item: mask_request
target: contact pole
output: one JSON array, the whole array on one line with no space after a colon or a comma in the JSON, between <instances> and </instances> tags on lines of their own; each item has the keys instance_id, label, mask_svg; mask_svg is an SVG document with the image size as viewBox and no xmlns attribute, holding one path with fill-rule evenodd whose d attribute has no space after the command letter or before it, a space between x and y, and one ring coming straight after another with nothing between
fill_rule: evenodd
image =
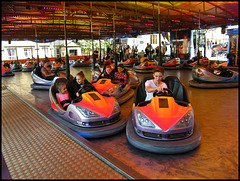
<instances>
[{"instance_id":1,"label":"contact pole","mask_svg":"<svg viewBox=\"0 0 240 181\"><path fill-rule=\"evenodd\" d=\"M95 62L96 64L95 60L94 49L93 34L92 19L92 2L90 2L91 11L90 20L90 29L91 33L92 45L92 51L93 65L93 69L95 69Z\"/></svg>"},{"instance_id":2,"label":"contact pole","mask_svg":"<svg viewBox=\"0 0 240 181\"><path fill-rule=\"evenodd\" d=\"M159 41L159 50L158 61L159 59L158 64L160 66L162 66L162 61L161 46L161 39L160 24L160 5L158 0L158 27Z\"/></svg>"},{"instance_id":3,"label":"contact pole","mask_svg":"<svg viewBox=\"0 0 240 181\"><path fill-rule=\"evenodd\" d=\"M99 61L101 65L101 45L100 32L100 26L99 29Z\"/></svg>"},{"instance_id":4,"label":"contact pole","mask_svg":"<svg viewBox=\"0 0 240 181\"><path fill-rule=\"evenodd\" d=\"M200 62L199 63L200 55L199 48L200 34L200 8L199 11L199 24L198 37L198 48L197 59L197 63L199 66Z\"/></svg>"},{"instance_id":5,"label":"contact pole","mask_svg":"<svg viewBox=\"0 0 240 181\"><path fill-rule=\"evenodd\" d=\"M238 49L238 44L239 36L237 36L237 43L235 55L236 55L235 60L235 66L237 66L238 52L237 53Z\"/></svg>"},{"instance_id":6,"label":"contact pole","mask_svg":"<svg viewBox=\"0 0 240 181\"><path fill-rule=\"evenodd\" d=\"M113 10L113 30L114 44L114 56L115 66L115 70L117 70L117 66L116 53L116 43L115 30L115 25L114 12L114 8Z\"/></svg>"},{"instance_id":7,"label":"contact pole","mask_svg":"<svg viewBox=\"0 0 240 181\"><path fill-rule=\"evenodd\" d=\"M39 60L38 49L37 36L37 31L35 26L35 35L36 43L37 57L37 67L39 67Z\"/></svg>"},{"instance_id":8,"label":"contact pole","mask_svg":"<svg viewBox=\"0 0 240 181\"><path fill-rule=\"evenodd\" d=\"M66 23L66 19L65 15L66 17L65 13L66 15L65 4L65 0L64 2L64 26L65 40L66 55L65 57L66 65L66 78L69 79L70 79L70 75L69 60L67 46L67 36Z\"/></svg>"},{"instance_id":9,"label":"contact pole","mask_svg":"<svg viewBox=\"0 0 240 181\"><path fill-rule=\"evenodd\" d=\"M17 47L15 48L16 50L16 56L18 62L18 58Z\"/></svg>"}]
</instances>

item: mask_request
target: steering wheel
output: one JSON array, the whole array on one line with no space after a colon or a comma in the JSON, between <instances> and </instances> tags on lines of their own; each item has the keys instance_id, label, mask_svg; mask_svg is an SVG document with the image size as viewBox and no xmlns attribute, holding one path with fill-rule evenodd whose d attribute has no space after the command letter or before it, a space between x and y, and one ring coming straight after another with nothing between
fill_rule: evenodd
<instances>
[{"instance_id":1,"label":"steering wheel","mask_svg":"<svg viewBox=\"0 0 240 181\"><path fill-rule=\"evenodd\" d=\"M79 102L83 99L82 96L78 96L80 97L77 97L71 101L71 103L75 103Z\"/></svg>"},{"instance_id":2,"label":"steering wheel","mask_svg":"<svg viewBox=\"0 0 240 181\"><path fill-rule=\"evenodd\" d=\"M173 93L172 90L171 90L167 88L163 88L163 92L156 92L156 90L153 94L153 97L162 96L168 96L173 97Z\"/></svg>"},{"instance_id":3,"label":"steering wheel","mask_svg":"<svg viewBox=\"0 0 240 181\"><path fill-rule=\"evenodd\" d=\"M79 89L78 92L79 93L81 94L92 91L93 89L94 88L90 85L85 85Z\"/></svg>"}]
</instances>

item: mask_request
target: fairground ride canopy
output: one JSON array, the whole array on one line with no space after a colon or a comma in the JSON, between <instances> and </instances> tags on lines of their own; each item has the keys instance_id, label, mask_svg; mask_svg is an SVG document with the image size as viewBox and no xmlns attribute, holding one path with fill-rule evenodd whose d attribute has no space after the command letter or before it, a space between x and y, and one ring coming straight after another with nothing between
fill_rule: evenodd
<instances>
[{"instance_id":1,"label":"fairground ride canopy","mask_svg":"<svg viewBox=\"0 0 240 181\"><path fill-rule=\"evenodd\" d=\"M140 34L151 33L158 32L158 23L160 22L160 31L165 32L197 29L202 28L209 28L214 26L219 27L224 27L230 24L234 25L238 24L238 1L144 1L64 1L1 1L2 13L2 24L1 26L2 32L1 36L2 40L50 40L65 39L64 21L66 25L66 35L67 39L100 39L109 38L114 36L118 37L131 35L135 37ZM65 21L64 18L64 11L65 13ZM160 20L159 19L160 12Z\"/></svg>"}]
</instances>

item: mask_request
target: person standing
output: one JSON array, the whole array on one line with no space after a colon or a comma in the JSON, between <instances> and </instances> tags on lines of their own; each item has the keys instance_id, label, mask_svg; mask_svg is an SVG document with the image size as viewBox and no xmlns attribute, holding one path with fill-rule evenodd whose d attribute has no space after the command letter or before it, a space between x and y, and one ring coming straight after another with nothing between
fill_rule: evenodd
<instances>
[{"instance_id":1,"label":"person standing","mask_svg":"<svg viewBox=\"0 0 240 181\"><path fill-rule=\"evenodd\" d=\"M158 57L159 53L159 47L158 45L155 49L157 57Z\"/></svg>"},{"instance_id":2,"label":"person standing","mask_svg":"<svg viewBox=\"0 0 240 181\"><path fill-rule=\"evenodd\" d=\"M166 50L166 46L162 40L161 52L162 56L162 59L165 55Z\"/></svg>"},{"instance_id":3,"label":"person standing","mask_svg":"<svg viewBox=\"0 0 240 181\"><path fill-rule=\"evenodd\" d=\"M234 50L232 48L231 49L227 56L228 60L228 66L234 66L234 62L236 55L235 57Z\"/></svg>"},{"instance_id":4,"label":"person standing","mask_svg":"<svg viewBox=\"0 0 240 181\"><path fill-rule=\"evenodd\" d=\"M128 60L129 58L129 56L131 49L129 45L127 45L125 52L125 59Z\"/></svg>"},{"instance_id":5,"label":"person standing","mask_svg":"<svg viewBox=\"0 0 240 181\"><path fill-rule=\"evenodd\" d=\"M137 46L135 46L134 53L134 57L137 58L138 58L138 50Z\"/></svg>"},{"instance_id":6,"label":"person standing","mask_svg":"<svg viewBox=\"0 0 240 181\"><path fill-rule=\"evenodd\" d=\"M119 60L120 62L123 61L123 49L122 42L119 46Z\"/></svg>"},{"instance_id":7,"label":"person standing","mask_svg":"<svg viewBox=\"0 0 240 181\"><path fill-rule=\"evenodd\" d=\"M111 50L111 49L108 45L107 47L107 56L110 56Z\"/></svg>"},{"instance_id":8,"label":"person standing","mask_svg":"<svg viewBox=\"0 0 240 181\"><path fill-rule=\"evenodd\" d=\"M146 54L149 60L151 58L150 55L152 47L151 44L147 43L147 47L145 49Z\"/></svg>"},{"instance_id":9,"label":"person standing","mask_svg":"<svg viewBox=\"0 0 240 181\"><path fill-rule=\"evenodd\" d=\"M95 64L96 62L96 60L97 62L99 58L98 57L98 50L96 48L95 51L93 53L93 57Z\"/></svg>"}]
</instances>

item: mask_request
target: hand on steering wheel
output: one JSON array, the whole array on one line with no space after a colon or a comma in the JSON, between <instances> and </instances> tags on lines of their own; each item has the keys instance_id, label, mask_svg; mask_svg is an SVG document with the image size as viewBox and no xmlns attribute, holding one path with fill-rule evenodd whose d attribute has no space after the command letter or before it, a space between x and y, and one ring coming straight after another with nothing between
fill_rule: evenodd
<instances>
[{"instance_id":1,"label":"hand on steering wheel","mask_svg":"<svg viewBox=\"0 0 240 181\"><path fill-rule=\"evenodd\" d=\"M76 103L81 101L82 100L82 96L80 95L81 96L77 97L70 102L72 103Z\"/></svg>"},{"instance_id":2,"label":"hand on steering wheel","mask_svg":"<svg viewBox=\"0 0 240 181\"><path fill-rule=\"evenodd\" d=\"M88 92L89 92L94 89L92 87L91 85L85 85L79 89L78 92L78 93L82 94Z\"/></svg>"},{"instance_id":3,"label":"hand on steering wheel","mask_svg":"<svg viewBox=\"0 0 240 181\"><path fill-rule=\"evenodd\" d=\"M166 88L165 89L164 87L162 92L156 92L156 90L153 94L153 97L160 96L168 96L173 97L173 93L170 89Z\"/></svg>"}]
</instances>

